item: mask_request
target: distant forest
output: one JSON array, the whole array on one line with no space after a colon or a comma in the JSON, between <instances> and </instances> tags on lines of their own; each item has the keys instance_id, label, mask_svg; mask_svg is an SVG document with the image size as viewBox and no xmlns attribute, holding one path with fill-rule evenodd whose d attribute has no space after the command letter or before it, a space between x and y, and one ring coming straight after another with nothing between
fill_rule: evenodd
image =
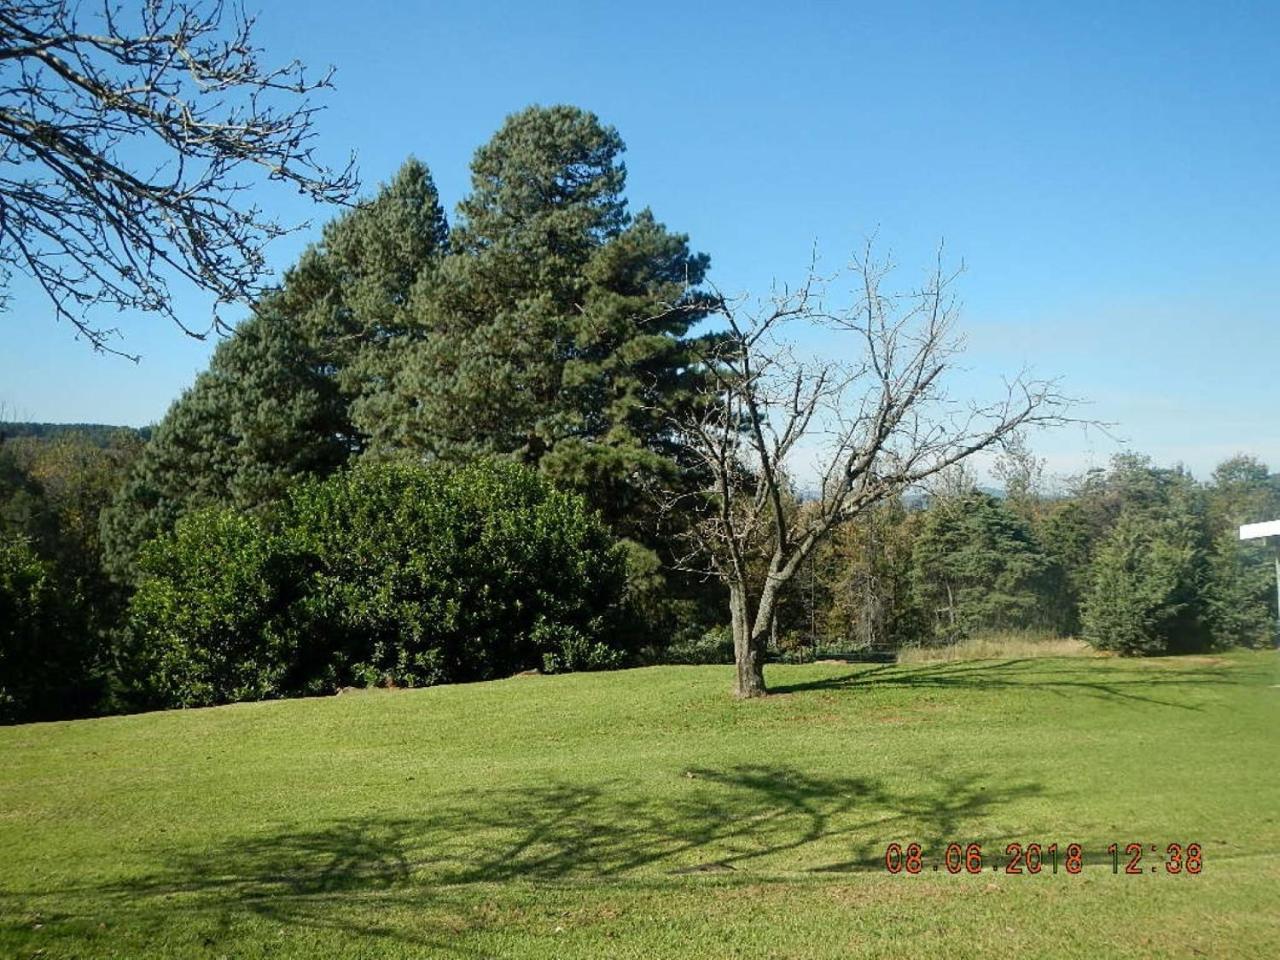
<instances>
[{"instance_id":1,"label":"distant forest","mask_svg":"<svg viewBox=\"0 0 1280 960\"><path fill-rule=\"evenodd\" d=\"M0 422L0 443L9 438L31 437L42 439L49 439L72 434L79 435L102 447L106 447L111 441L112 437L122 432L134 435L144 441L150 438L152 428L148 426L141 428L94 423Z\"/></svg>"}]
</instances>

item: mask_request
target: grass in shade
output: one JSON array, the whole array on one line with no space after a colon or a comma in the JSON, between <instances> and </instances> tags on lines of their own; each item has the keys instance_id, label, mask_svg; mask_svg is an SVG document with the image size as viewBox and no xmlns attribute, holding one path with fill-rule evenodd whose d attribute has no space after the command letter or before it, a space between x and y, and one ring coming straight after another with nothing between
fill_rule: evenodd
<instances>
[{"instance_id":1,"label":"grass in shade","mask_svg":"<svg viewBox=\"0 0 1280 960\"><path fill-rule=\"evenodd\" d=\"M1280 739L1280 674L1273 652L1234 655L1139 660L1045 657L868 666L820 664L768 668L775 695L756 703L731 700L729 667L667 667L279 702L0 729L0 956L56 958L599 957L1280 957ZM1005 873L1008 843L1083 847L1083 870ZM947 843L982 844L982 872L951 875L941 862ZM923 845L922 873L889 875L883 855L889 843ZM1200 875L1169 874L1162 862L1169 843L1201 845ZM1110 843L1144 845L1138 875L1113 874Z\"/></svg>"}]
</instances>

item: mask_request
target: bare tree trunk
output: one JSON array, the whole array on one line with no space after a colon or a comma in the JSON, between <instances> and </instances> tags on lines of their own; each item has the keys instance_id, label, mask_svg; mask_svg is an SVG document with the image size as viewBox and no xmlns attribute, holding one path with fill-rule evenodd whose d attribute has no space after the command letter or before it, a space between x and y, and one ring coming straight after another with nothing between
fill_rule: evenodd
<instances>
[{"instance_id":1,"label":"bare tree trunk","mask_svg":"<svg viewBox=\"0 0 1280 960\"><path fill-rule=\"evenodd\" d=\"M730 602L736 671L734 694L739 698L750 698L763 696L767 693L763 673L763 668L767 623L764 630L754 630L748 606L748 596L746 584L735 582L730 584Z\"/></svg>"},{"instance_id":2,"label":"bare tree trunk","mask_svg":"<svg viewBox=\"0 0 1280 960\"><path fill-rule=\"evenodd\" d=\"M785 289L755 311L742 309L713 290L714 311L728 327L706 340L706 351L694 366L706 378L696 404L672 423L683 446L708 476L701 516L691 531L690 569L718 576L729 588L736 668L735 693L739 698L764 696L763 662L777 613L779 593L839 523L852 520L999 443L1024 426L1068 423L1069 399L1058 393L1054 382L1017 379L1005 383L1005 395L988 404L957 404L941 384L961 344L951 331L956 309L947 289L953 276L936 269L920 290L893 298L879 292L889 267L872 261L869 251L852 265L862 289L853 305L833 310L822 302L829 280L812 271L798 290ZM792 319L851 335L863 354L855 360L801 359L778 332ZM827 454L818 468L816 499L802 503L795 493L794 459L806 438L821 434ZM877 597L875 530L868 528L872 539L859 616L865 640L873 643L884 631L885 612ZM768 559L768 573L762 584L747 576L755 561ZM674 494L669 502L674 510L683 498Z\"/></svg>"}]
</instances>

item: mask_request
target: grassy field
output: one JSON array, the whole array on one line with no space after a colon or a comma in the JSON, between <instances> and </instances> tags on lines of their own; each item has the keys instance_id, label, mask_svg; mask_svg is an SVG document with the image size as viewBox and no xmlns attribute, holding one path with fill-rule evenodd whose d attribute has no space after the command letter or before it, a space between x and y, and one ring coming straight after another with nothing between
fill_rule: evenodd
<instances>
[{"instance_id":1,"label":"grassy field","mask_svg":"<svg viewBox=\"0 0 1280 960\"><path fill-rule=\"evenodd\" d=\"M0 729L0 956L53 958L602 957L1280 957L1280 672L1272 652L1226 656L1135 661L1078 657L981 660L883 666L824 664L769 668L776 695L760 702L732 702L729 667L667 667L273 703ZM1081 874L1006 875L1006 843L1081 843L1087 864ZM982 843L986 864L978 877L932 870L947 842ZM1149 851L1173 842L1203 846L1202 874L1169 876ZM888 875L882 857L891 841L922 843L927 860L921 875ZM1110 842L1147 844L1141 876L1112 875Z\"/></svg>"}]
</instances>

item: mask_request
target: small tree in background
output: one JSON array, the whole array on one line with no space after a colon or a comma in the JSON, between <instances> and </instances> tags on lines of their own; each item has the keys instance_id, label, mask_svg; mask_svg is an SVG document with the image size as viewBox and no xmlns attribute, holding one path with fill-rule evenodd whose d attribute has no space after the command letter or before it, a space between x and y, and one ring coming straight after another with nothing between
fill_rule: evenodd
<instances>
[{"instance_id":1,"label":"small tree in background","mask_svg":"<svg viewBox=\"0 0 1280 960\"><path fill-rule=\"evenodd\" d=\"M74 428L47 437L17 436L0 441L0 529L32 537L41 556L55 563L63 580L85 582L93 592L101 575L102 546L98 518L139 456L144 444L136 432L119 428L97 438Z\"/></svg>"},{"instance_id":2,"label":"small tree in background","mask_svg":"<svg viewBox=\"0 0 1280 960\"><path fill-rule=\"evenodd\" d=\"M57 654L63 631L78 625L66 621L49 565L39 559L27 539L0 535L0 723L65 716L69 711L64 697L65 671L80 674L80 665Z\"/></svg>"},{"instance_id":3,"label":"small tree in background","mask_svg":"<svg viewBox=\"0 0 1280 960\"><path fill-rule=\"evenodd\" d=\"M1025 521L1031 523L1038 519L1044 500L1044 472L1045 460L1034 453L1024 431L1019 430L1009 435L1002 443L993 464L992 472L1003 488L1005 505Z\"/></svg>"},{"instance_id":4,"label":"small tree in background","mask_svg":"<svg viewBox=\"0 0 1280 960\"><path fill-rule=\"evenodd\" d=\"M814 556L819 583L824 589L818 595L827 599L818 620L827 637L844 648L895 648L918 640L922 631L922 619L912 586L912 555L921 515L907 510L900 498L891 499L859 516L840 524Z\"/></svg>"},{"instance_id":5,"label":"small tree in background","mask_svg":"<svg viewBox=\"0 0 1280 960\"><path fill-rule=\"evenodd\" d=\"M1207 494L1209 516L1213 532L1208 552L1207 605L1215 635L1220 643L1257 647L1271 644L1276 638L1275 580L1270 549L1265 541L1241 541L1237 533L1240 525L1280 516L1280 475L1272 476L1266 464L1253 457L1240 455L1227 459L1215 469Z\"/></svg>"},{"instance_id":6,"label":"small tree in background","mask_svg":"<svg viewBox=\"0 0 1280 960\"><path fill-rule=\"evenodd\" d=\"M925 613L929 633L934 641L952 642L982 628L1022 628L1050 626L1044 604L1053 566L1036 541L1027 522L995 498L972 488L965 496L935 501L925 513L913 550L912 576L917 601Z\"/></svg>"},{"instance_id":7,"label":"small tree in background","mask_svg":"<svg viewBox=\"0 0 1280 960\"><path fill-rule=\"evenodd\" d=\"M1208 554L1207 589L1207 611L1216 641L1225 646L1235 645L1258 648L1272 645L1276 640L1276 582L1273 565L1273 553L1265 542L1241 542L1236 531L1227 531L1215 535Z\"/></svg>"},{"instance_id":8,"label":"small tree in background","mask_svg":"<svg viewBox=\"0 0 1280 960\"><path fill-rule=\"evenodd\" d=\"M1091 586L1083 605L1082 619L1084 638L1096 648L1126 655L1149 655L1205 649L1209 640L1202 595L1204 571L1203 557L1195 532L1185 517L1159 517L1137 509L1123 512L1095 555L1091 570Z\"/></svg>"}]
</instances>

